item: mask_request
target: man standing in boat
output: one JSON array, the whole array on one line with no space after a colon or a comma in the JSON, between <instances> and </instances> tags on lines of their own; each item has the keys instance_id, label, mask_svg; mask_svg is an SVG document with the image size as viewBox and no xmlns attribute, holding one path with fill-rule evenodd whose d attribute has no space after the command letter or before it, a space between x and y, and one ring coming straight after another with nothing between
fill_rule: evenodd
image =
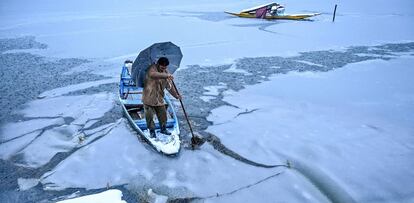
<instances>
[{"instance_id":1,"label":"man standing in boat","mask_svg":"<svg viewBox=\"0 0 414 203\"><path fill-rule=\"evenodd\" d=\"M175 90L171 85L170 81L174 79L172 75L168 71L167 66L169 65L169 61L167 57L162 57L158 59L157 63L150 66L147 70L146 75L144 81L144 88L142 96L142 100L144 104L144 108L147 126L150 132L150 137L156 137L154 119L153 121L154 114L156 114L159 122L161 131L160 132L166 135L172 135L166 128L167 118L167 114L166 107L164 101L164 89L167 89L171 95L177 99L181 99L181 97Z\"/></svg>"}]
</instances>

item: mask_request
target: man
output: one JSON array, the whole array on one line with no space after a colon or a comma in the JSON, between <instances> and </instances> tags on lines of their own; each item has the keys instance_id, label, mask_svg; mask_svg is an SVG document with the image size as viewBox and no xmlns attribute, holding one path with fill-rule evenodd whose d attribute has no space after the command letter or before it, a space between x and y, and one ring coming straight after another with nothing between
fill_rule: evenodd
<instances>
[{"instance_id":1,"label":"man","mask_svg":"<svg viewBox=\"0 0 414 203\"><path fill-rule=\"evenodd\" d=\"M167 89L170 93L173 96L177 99L181 99L181 97L171 85L170 81L174 79L172 75L168 72L167 67L169 65L169 61L167 57L162 57L158 59L157 63L150 66L147 71L144 81L144 88L142 96L142 100L144 104L144 110L146 119L146 123L148 128L150 132L150 137L152 138L156 137L155 128L155 124L153 118L154 114L156 114L160 125L161 130L160 132L166 135L172 135L166 128L167 117L167 113L164 101L164 89Z\"/></svg>"}]
</instances>

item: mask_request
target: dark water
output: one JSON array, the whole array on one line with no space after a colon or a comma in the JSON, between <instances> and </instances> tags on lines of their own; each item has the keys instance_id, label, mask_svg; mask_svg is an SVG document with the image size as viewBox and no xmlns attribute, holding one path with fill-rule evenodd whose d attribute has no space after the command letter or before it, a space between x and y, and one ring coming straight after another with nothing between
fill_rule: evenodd
<instances>
[{"instance_id":1,"label":"dark water","mask_svg":"<svg viewBox=\"0 0 414 203\"><path fill-rule=\"evenodd\" d=\"M11 113L22 107L22 105L28 101L36 99L37 96L44 91L79 83L84 82L98 80L104 77L95 75L88 72L69 74L62 74L75 67L88 62L88 60L72 58L59 59L49 58L23 52L14 52L8 53L5 51L25 49L45 49L47 45L36 42L33 37L25 37L14 39L0 39L0 92L1 96L0 105L0 124L6 122L17 121L20 117Z\"/></svg>"}]
</instances>

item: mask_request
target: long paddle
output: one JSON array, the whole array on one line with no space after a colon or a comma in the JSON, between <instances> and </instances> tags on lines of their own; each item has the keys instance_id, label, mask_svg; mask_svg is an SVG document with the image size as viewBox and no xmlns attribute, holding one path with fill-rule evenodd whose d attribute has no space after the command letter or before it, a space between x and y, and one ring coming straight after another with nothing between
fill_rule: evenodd
<instances>
[{"instance_id":1,"label":"long paddle","mask_svg":"<svg viewBox=\"0 0 414 203\"><path fill-rule=\"evenodd\" d=\"M192 149L194 149L194 148L195 142L196 144L195 138L191 124L189 120L185 109L182 101L181 98L179 100L184 113L186 119L190 129L192 136L191 141ZM178 90L173 80L171 80L174 88L176 92L180 95L181 95L178 91Z\"/></svg>"}]
</instances>

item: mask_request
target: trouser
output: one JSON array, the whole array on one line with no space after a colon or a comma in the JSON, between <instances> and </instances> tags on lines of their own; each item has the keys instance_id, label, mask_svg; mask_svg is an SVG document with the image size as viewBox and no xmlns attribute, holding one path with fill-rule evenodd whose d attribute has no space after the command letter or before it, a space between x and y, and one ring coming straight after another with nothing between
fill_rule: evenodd
<instances>
[{"instance_id":1,"label":"trouser","mask_svg":"<svg viewBox=\"0 0 414 203\"><path fill-rule=\"evenodd\" d=\"M165 105L159 106L153 106L145 105L144 103L144 110L147 126L148 129L151 130L155 130L155 124L153 119L154 115L156 113L160 126L161 129L166 126L167 118L167 114L166 110Z\"/></svg>"}]
</instances>

